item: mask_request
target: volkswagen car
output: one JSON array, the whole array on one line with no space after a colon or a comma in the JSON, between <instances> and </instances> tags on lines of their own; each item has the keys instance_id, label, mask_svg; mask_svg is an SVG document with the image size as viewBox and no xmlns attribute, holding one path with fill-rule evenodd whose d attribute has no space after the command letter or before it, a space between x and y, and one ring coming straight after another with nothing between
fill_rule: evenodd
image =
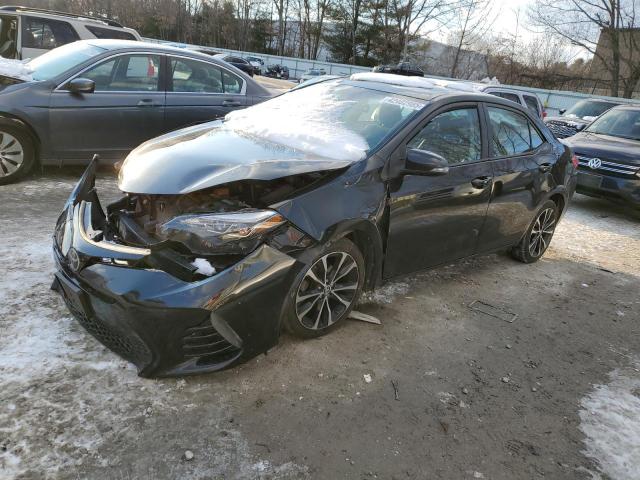
<instances>
[{"instance_id":1,"label":"volkswagen car","mask_svg":"<svg viewBox=\"0 0 640 480\"><path fill-rule=\"evenodd\" d=\"M591 196L622 202L636 209L640 209L640 106L625 105L614 107L596 120L580 133L564 140L566 144L573 148L579 162L579 171L577 188L578 192Z\"/></svg>"},{"instance_id":2,"label":"volkswagen car","mask_svg":"<svg viewBox=\"0 0 640 480\"><path fill-rule=\"evenodd\" d=\"M499 97L440 86L428 80L386 74L364 73L312 85L227 115L225 119L174 132L142 144L129 155L119 172L118 183L122 198L102 208L93 161L72 192L55 226L53 250L57 266L53 286L82 325L107 346L136 365L141 376L169 376L221 370L274 347L284 329L303 338L317 337L340 327L363 292L385 280L473 255L506 249L519 261L533 263L544 254L575 190L576 166L570 149L557 141L534 112Z\"/></svg>"},{"instance_id":3,"label":"volkswagen car","mask_svg":"<svg viewBox=\"0 0 640 480\"><path fill-rule=\"evenodd\" d=\"M268 91L236 68L211 56L188 50L137 41L95 39L71 43L50 51L25 64L16 62L13 71L4 64L0 78L0 185L18 180L32 170L35 165L86 165L94 153L99 153L106 164L123 160L129 152L144 141L172 130L223 117L229 112L254 104L272 96Z\"/></svg>"}]
</instances>

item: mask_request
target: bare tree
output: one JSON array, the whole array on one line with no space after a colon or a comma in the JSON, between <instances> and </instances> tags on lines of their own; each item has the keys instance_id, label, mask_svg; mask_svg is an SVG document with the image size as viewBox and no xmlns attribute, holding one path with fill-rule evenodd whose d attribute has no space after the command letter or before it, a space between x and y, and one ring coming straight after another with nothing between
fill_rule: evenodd
<instances>
[{"instance_id":1,"label":"bare tree","mask_svg":"<svg viewBox=\"0 0 640 480\"><path fill-rule=\"evenodd\" d=\"M490 0L464 0L457 12L451 44L455 47L451 64L450 77L456 78L458 75L463 51L468 50L489 32L495 22L495 18Z\"/></svg>"},{"instance_id":2,"label":"bare tree","mask_svg":"<svg viewBox=\"0 0 640 480\"><path fill-rule=\"evenodd\" d=\"M620 92L621 80L621 67L624 62L632 63L634 58L637 63L638 47L633 31L638 23L636 4L639 0L537 0L529 9L529 18L532 24L539 26L551 33L567 40L572 44L582 48L593 55L608 73L611 79L611 95L618 96ZM607 48L598 48L599 38L601 45L605 44ZM631 88L635 88L635 83Z\"/></svg>"}]
</instances>

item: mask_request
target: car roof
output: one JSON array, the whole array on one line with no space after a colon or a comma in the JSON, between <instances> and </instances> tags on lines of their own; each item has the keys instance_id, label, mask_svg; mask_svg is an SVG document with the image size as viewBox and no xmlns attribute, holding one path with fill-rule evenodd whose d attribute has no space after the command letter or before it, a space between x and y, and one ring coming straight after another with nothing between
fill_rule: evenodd
<instances>
[{"instance_id":1,"label":"car roof","mask_svg":"<svg viewBox=\"0 0 640 480\"><path fill-rule=\"evenodd\" d=\"M609 111L614 110L631 110L640 111L640 104L635 103L637 104L619 104L611 108Z\"/></svg>"},{"instance_id":2,"label":"car roof","mask_svg":"<svg viewBox=\"0 0 640 480\"><path fill-rule=\"evenodd\" d=\"M85 43L111 51L116 50L142 50L146 51L151 50L157 51L160 53L188 54L188 55L204 59L211 59L212 56L193 50L185 48L181 48L170 45L159 43L140 41L112 39L90 39L88 40L81 40L77 42Z\"/></svg>"}]
</instances>

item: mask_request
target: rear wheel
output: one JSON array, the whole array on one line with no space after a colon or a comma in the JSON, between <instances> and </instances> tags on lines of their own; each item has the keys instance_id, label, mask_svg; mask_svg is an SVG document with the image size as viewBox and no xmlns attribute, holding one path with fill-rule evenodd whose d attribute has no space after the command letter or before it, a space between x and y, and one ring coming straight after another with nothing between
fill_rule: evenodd
<instances>
[{"instance_id":1,"label":"rear wheel","mask_svg":"<svg viewBox=\"0 0 640 480\"><path fill-rule=\"evenodd\" d=\"M0 127L0 185L14 182L18 180L28 173L33 167L35 159L35 152L32 141L29 136L20 130L8 127Z\"/></svg>"},{"instance_id":2,"label":"rear wheel","mask_svg":"<svg viewBox=\"0 0 640 480\"><path fill-rule=\"evenodd\" d=\"M343 238L331 243L311 254L307 266L298 276L288 296L284 322L288 331L297 336L305 338L312 338L326 334L342 322L349 314L360 296L364 282L365 269L362 254L352 242Z\"/></svg>"},{"instance_id":3,"label":"rear wheel","mask_svg":"<svg viewBox=\"0 0 640 480\"><path fill-rule=\"evenodd\" d=\"M559 214L557 205L550 200L545 202L521 241L512 251L512 256L519 261L526 263L532 263L540 259L548 248L556 228Z\"/></svg>"}]
</instances>

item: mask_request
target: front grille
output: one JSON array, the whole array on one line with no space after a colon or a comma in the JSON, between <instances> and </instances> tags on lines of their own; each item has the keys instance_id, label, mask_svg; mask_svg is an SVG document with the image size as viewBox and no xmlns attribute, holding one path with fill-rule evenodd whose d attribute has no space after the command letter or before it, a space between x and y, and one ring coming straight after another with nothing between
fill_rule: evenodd
<instances>
[{"instance_id":1,"label":"front grille","mask_svg":"<svg viewBox=\"0 0 640 480\"><path fill-rule=\"evenodd\" d=\"M237 355L240 349L230 343L218 333L211 323L209 318L197 326L189 328L186 330L182 340L182 347L184 358L198 358L197 365L209 365L221 363L231 359Z\"/></svg>"},{"instance_id":2,"label":"front grille","mask_svg":"<svg viewBox=\"0 0 640 480\"><path fill-rule=\"evenodd\" d=\"M152 358L151 353L147 346L140 340L133 335L127 336L122 335L93 315L88 315L74 304L68 297L63 288L62 297L69 310L78 321L88 332L109 349L123 358L132 362L137 365L146 365L150 363Z\"/></svg>"},{"instance_id":3,"label":"front grille","mask_svg":"<svg viewBox=\"0 0 640 480\"><path fill-rule=\"evenodd\" d=\"M578 154L577 156L579 163L579 168L586 171L599 173L605 175L611 175L615 176L628 177L636 175L640 169L640 166L636 165L628 165L600 159L601 165L597 168L593 168L589 166L589 162L594 158Z\"/></svg>"},{"instance_id":4,"label":"front grille","mask_svg":"<svg viewBox=\"0 0 640 480\"><path fill-rule=\"evenodd\" d=\"M556 121L548 121L547 124L548 127L557 138L566 138L575 135L577 132L577 128L566 124L567 123Z\"/></svg>"}]
</instances>

